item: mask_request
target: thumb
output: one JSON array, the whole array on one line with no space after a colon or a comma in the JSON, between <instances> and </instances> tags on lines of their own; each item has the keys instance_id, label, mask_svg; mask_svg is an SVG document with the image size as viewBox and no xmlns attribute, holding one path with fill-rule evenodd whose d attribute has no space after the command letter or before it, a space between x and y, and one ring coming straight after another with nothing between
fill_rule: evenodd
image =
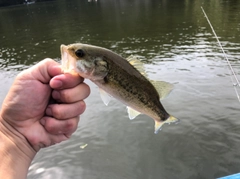
<instances>
[{"instance_id":1,"label":"thumb","mask_svg":"<svg viewBox=\"0 0 240 179\"><path fill-rule=\"evenodd\" d=\"M48 58L46 58L37 64L32 67L28 69L31 74L31 76L34 80L38 80L43 83L50 83L48 82L52 79L51 78L57 75L62 74L61 65L57 62L52 59Z\"/></svg>"}]
</instances>

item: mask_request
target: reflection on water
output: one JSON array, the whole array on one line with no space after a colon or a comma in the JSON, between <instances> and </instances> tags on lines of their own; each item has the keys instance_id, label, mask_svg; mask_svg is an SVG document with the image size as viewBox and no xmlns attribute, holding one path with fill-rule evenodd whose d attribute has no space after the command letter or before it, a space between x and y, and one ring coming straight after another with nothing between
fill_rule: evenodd
<instances>
[{"instance_id":1,"label":"reflection on water","mask_svg":"<svg viewBox=\"0 0 240 179\"><path fill-rule=\"evenodd\" d=\"M138 55L145 67L148 75L151 79L168 81L175 84L175 90L162 102L168 112L181 119L180 123L176 125L165 125L159 134L154 135L153 130L154 122L149 117L141 115L132 121L128 120L126 107L116 100L111 101L109 106L105 106L101 100L96 86L87 80L92 92L90 97L86 100L88 108L81 118L78 130L69 141L43 150L37 155L29 170L29 179L34 178L89 178L93 179L106 178L152 179L157 178L169 179L176 178L214 178L239 172L240 158L239 149L240 145L239 120L239 103L237 99L231 82L227 64L206 20L203 15L200 7L203 6L219 37L225 51L237 74L239 74L240 38L240 10L240 1L226 1L202 0L196 1L160 0L146 1L142 0L124 1L110 0L100 1L76 1L59 0L45 3L38 3L27 6L0 8L0 78L3 85L0 95L1 103L16 74L20 71L29 67L47 57L60 58L59 46L63 44L78 42L88 43L105 47L114 51L125 57L132 55ZM88 144L84 149L79 147Z\"/></svg>"},{"instance_id":2,"label":"reflection on water","mask_svg":"<svg viewBox=\"0 0 240 179\"><path fill-rule=\"evenodd\" d=\"M15 48L9 49L11 48L5 48L7 49L2 48L1 50L0 48L0 69L2 69L8 71L20 71L29 67L30 66L26 66L26 60L24 64L22 64L21 59L20 61L21 57L20 54L25 53L26 51L25 49L17 52Z\"/></svg>"}]
</instances>

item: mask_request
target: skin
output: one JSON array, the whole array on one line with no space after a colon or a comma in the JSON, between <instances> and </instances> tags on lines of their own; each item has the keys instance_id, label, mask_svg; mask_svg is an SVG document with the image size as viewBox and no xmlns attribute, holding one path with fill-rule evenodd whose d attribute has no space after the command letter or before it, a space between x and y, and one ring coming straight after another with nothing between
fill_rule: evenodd
<instances>
[{"instance_id":1,"label":"skin","mask_svg":"<svg viewBox=\"0 0 240 179\"><path fill-rule=\"evenodd\" d=\"M41 148L50 146L54 144L59 143L70 138L70 137L77 128L79 120L79 115L83 113L86 107L86 106L83 100L89 95L90 91L89 87L85 84L80 76L71 74L63 74L60 65L56 62L50 59L46 59L22 72L17 76L4 101L0 113L0 153L1 157L0 168L0 178L9 179L21 179L26 178L28 169L32 160L36 154ZM50 103L49 101L55 101Z\"/></svg>"}]
</instances>

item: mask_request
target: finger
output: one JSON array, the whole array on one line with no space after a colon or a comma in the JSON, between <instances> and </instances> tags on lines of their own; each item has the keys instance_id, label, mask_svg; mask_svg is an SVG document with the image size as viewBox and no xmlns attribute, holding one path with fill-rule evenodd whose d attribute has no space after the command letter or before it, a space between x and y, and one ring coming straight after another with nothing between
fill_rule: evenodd
<instances>
[{"instance_id":1,"label":"finger","mask_svg":"<svg viewBox=\"0 0 240 179\"><path fill-rule=\"evenodd\" d=\"M67 136L65 137L70 137L72 133L76 131L77 127L78 127L79 117L75 117L70 119L64 120L58 120L54 118L48 117L43 117L40 122L44 127L48 133L56 135L60 135L63 134Z\"/></svg>"},{"instance_id":2,"label":"finger","mask_svg":"<svg viewBox=\"0 0 240 179\"><path fill-rule=\"evenodd\" d=\"M54 90L52 93L52 95L53 99L58 100L56 101L67 103L71 103L79 101L84 99L88 97L90 93L90 89L88 85L84 83L82 83L71 89L58 90Z\"/></svg>"},{"instance_id":3,"label":"finger","mask_svg":"<svg viewBox=\"0 0 240 179\"><path fill-rule=\"evenodd\" d=\"M54 118L62 120L72 118L81 114L85 111L86 107L86 105L84 101L78 101L78 102L70 104L52 104L48 105L47 109L46 110L46 115L54 117Z\"/></svg>"},{"instance_id":4,"label":"finger","mask_svg":"<svg viewBox=\"0 0 240 179\"><path fill-rule=\"evenodd\" d=\"M46 130L47 129L43 126L44 127L44 131L47 133L43 134L43 138L45 138L45 140L40 140L37 145L33 146L36 151L38 151L42 148L48 147L62 142L62 141L66 141L67 140L71 137L72 133L70 134L52 134Z\"/></svg>"},{"instance_id":5,"label":"finger","mask_svg":"<svg viewBox=\"0 0 240 179\"><path fill-rule=\"evenodd\" d=\"M45 136L49 138L45 141L40 142L38 145L38 147L34 147L36 151L38 151L42 148L48 147L62 142L65 141L71 137L70 135L69 137L64 134L58 134L60 135L52 134L47 134L49 135Z\"/></svg>"},{"instance_id":6,"label":"finger","mask_svg":"<svg viewBox=\"0 0 240 179\"><path fill-rule=\"evenodd\" d=\"M50 84L51 88L56 89L66 89L71 88L76 86L80 83L82 83L84 79L77 74L71 74L67 73L65 74L61 74L54 77L50 80Z\"/></svg>"}]
</instances>

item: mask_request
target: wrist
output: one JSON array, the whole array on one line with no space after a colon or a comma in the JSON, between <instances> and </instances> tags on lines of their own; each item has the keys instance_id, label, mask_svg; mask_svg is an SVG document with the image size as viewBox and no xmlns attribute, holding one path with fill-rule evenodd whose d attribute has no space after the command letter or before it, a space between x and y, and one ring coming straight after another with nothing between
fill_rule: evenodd
<instances>
[{"instance_id":1,"label":"wrist","mask_svg":"<svg viewBox=\"0 0 240 179\"><path fill-rule=\"evenodd\" d=\"M18 179L26 178L28 170L29 167L36 153L36 152L31 146L23 135L21 134L5 121L1 119L0 120L0 154L1 158L0 167L0 178L4 178L8 179L15 178L20 178Z\"/></svg>"}]
</instances>

